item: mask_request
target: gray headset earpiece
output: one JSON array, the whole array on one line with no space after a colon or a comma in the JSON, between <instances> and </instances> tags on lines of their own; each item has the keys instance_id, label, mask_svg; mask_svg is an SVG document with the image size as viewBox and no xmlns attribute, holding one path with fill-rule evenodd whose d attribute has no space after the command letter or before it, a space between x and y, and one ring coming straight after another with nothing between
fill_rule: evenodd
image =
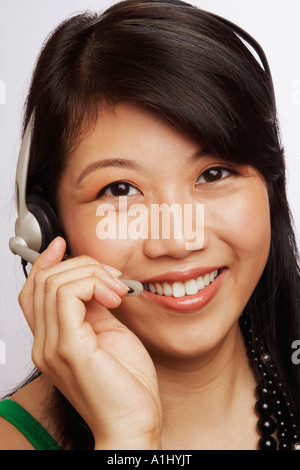
<instances>
[{"instance_id":1,"label":"gray headset earpiece","mask_svg":"<svg viewBox=\"0 0 300 470\"><path fill-rule=\"evenodd\" d=\"M128 297L133 296L138 296L143 290L143 285L141 282L134 280L128 280L122 279L120 278L121 281L130 288L129 292L125 295Z\"/></svg>"},{"instance_id":2,"label":"gray headset earpiece","mask_svg":"<svg viewBox=\"0 0 300 470\"><path fill-rule=\"evenodd\" d=\"M28 209L26 205L26 200L27 178L29 159L31 138L32 126L34 117L31 116L23 137L22 143L18 160L15 183L15 198L17 217L15 224L15 236L9 240L9 246L12 253L20 256L24 260L33 263L38 255L42 244L42 234L38 222L32 213Z\"/></svg>"},{"instance_id":3,"label":"gray headset earpiece","mask_svg":"<svg viewBox=\"0 0 300 470\"><path fill-rule=\"evenodd\" d=\"M26 195L27 185L27 179L30 153L31 137L33 125L34 115L32 115L25 131L18 160L15 183L15 197L17 216L15 227L15 236L9 240L9 247L13 253L20 256L24 261L33 263L37 257L49 244L56 236L60 234L60 229L58 221L54 211L51 207L42 197L37 194Z\"/></svg>"}]
</instances>

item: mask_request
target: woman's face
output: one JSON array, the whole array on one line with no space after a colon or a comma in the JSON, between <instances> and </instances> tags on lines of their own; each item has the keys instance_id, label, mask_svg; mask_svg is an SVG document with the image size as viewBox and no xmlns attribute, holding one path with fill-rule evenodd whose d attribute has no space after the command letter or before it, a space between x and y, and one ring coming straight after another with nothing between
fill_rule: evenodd
<instances>
[{"instance_id":1,"label":"woman's face","mask_svg":"<svg viewBox=\"0 0 300 470\"><path fill-rule=\"evenodd\" d=\"M112 312L141 339L149 350L178 357L196 357L222 344L233 330L263 271L268 257L270 242L269 202L265 182L254 168L229 164L207 151L200 143L186 137L146 110L127 104L101 110L96 124L70 156L59 187L60 211L72 256L86 254L105 264L113 266L123 273L122 277L143 282L146 288L157 292L144 291L140 296L124 298L120 306ZM132 213L133 204L141 204L148 215L155 206L168 210L175 203L183 215L174 217L182 228L182 236L175 236L171 216L170 233L162 231L169 225L165 211L163 221L158 219L160 238L151 234L151 220L140 216L142 212ZM199 223L204 207L204 242L192 244L188 224L198 225L198 235L202 229ZM103 232L109 228L109 238L104 239ZM108 214L102 204L110 204ZM196 207L199 212L199 221L196 217ZM119 207L120 195L123 205Z\"/></svg>"}]
</instances>

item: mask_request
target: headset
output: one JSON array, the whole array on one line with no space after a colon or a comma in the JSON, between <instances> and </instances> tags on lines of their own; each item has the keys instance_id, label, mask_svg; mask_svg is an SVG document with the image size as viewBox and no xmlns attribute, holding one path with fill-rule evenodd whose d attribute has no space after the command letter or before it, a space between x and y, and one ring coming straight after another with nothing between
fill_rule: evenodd
<instances>
[{"instance_id":1,"label":"headset","mask_svg":"<svg viewBox=\"0 0 300 470\"><path fill-rule=\"evenodd\" d=\"M9 247L12 253L21 257L23 269L27 278L26 266L29 261L32 265L42 251L44 251L54 238L61 234L61 228L57 217L54 211L48 202L38 194L31 194L27 195L27 182L30 154L31 138L34 121L34 112L30 118L24 134L18 159L15 183L15 198L17 217L15 224L15 236L9 239ZM269 65L263 49L256 40L240 27L224 18L206 11L211 16L230 27L238 37L252 47L260 59L261 65L269 78L273 102L275 102L275 98L273 84ZM143 288L141 282L121 279L130 287L128 295L135 296L142 292Z\"/></svg>"},{"instance_id":2,"label":"headset","mask_svg":"<svg viewBox=\"0 0 300 470\"><path fill-rule=\"evenodd\" d=\"M20 256L23 261L33 263L42 251L45 250L54 238L61 234L60 224L54 211L44 198L36 194L26 195L31 141L34 118L34 114L32 114L25 131L18 159L15 182L15 200L17 216L15 224L15 236L9 240L9 246L12 253Z\"/></svg>"}]
</instances>

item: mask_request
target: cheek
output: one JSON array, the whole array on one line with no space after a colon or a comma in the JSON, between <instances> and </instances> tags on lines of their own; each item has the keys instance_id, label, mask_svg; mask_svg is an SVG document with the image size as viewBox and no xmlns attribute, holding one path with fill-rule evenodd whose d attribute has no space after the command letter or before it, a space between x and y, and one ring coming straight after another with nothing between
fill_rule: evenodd
<instances>
[{"instance_id":1,"label":"cheek","mask_svg":"<svg viewBox=\"0 0 300 470\"><path fill-rule=\"evenodd\" d=\"M265 185L257 178L249 178L239 192L227 198L219 204L213 215L214 219L218 221L215 228L218 233L218 237L224 241L230 246L236 257L261 265L266 263L267 258L270 246L270 239L271 235L270 226L269 200Z\"/></svg>"},{"instance_id":2,"label":"cheek","mask_svg":"<svg viewBox=\"0 0 300 470\"><path fill-rule=\"evenodd\" d=\"M246 196L236 203L229 212L228 216L230 224L232 228L232 236L237 247L241 248L243 251L251 253L259 252L265 247L269 245L270 235L270 228L269 207L267 199L264 202L251 197Z\"/></svg>"},{"instance_id":3,"label":"cheek","mask_svg":"<svg viewBox=\"0 0 300 470\"><path fill-rule=\"evenodd\" d=\"M222 311L228 313L228 319L233 318L237 319L241 314L259 281L266 265L269 253L271 235L269 205L268 195L265 186L261 181L256 181L250 177L234 194L228 196L214 206L214 211L210 214L214 222L211 226L211 241L210 248L220 254L219 259L229 268L226 288L221 299Z\"/></svg>"},{"instance_id":4,"label":"cheek","mask_svg":"<svg viewBox=\"0 0 300 470\"><path fill-rule=\"evenodd\" d=\"M65 211L64 226L68 239L69 247L72 257L83 255L87 255L102 263L110 265L122 271L127 263L128 258L131 258L134 251L136 251L136 242L131 240L116 240L112 238L100 239L97 233L97 227L101 219L96 214L96 208L91 208L76 206L76 210L72 210Z\"/></svg>"}]
</instances>

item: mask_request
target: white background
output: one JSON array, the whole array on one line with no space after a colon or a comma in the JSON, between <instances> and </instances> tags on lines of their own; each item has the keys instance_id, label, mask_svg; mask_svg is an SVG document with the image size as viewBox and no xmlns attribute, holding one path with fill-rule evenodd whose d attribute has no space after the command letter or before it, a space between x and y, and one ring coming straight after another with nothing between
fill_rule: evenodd
<instances>
[{"instance_id":1,"label":"white background","mask_svg":"<svg viewBox=\"0 0 300 470\"><path fill-rule=\"evenodd\" d=\"M19 259L11 254L8 248L8 240L13 235L15 214L13 196L15 170L20 143L21 122L23 107L36 58L45 39L52 29L67 17L87 9L101 11L116 2L112 0L0 0L0 156L1 160L0 183L0 248L1 258L0 283L0 396L19 383L32 368L30 357L31 341L31 334L24 320L17 301L18 294L24 282ZM295 221L298 244L300 240L300 179L300 52L299 48L300 40L300 0L219 0L191 0L190 3L228 18L245 29L260 42L266 53L272 70L287 166L288 194Z\"/></svg>"}]
</instances>

